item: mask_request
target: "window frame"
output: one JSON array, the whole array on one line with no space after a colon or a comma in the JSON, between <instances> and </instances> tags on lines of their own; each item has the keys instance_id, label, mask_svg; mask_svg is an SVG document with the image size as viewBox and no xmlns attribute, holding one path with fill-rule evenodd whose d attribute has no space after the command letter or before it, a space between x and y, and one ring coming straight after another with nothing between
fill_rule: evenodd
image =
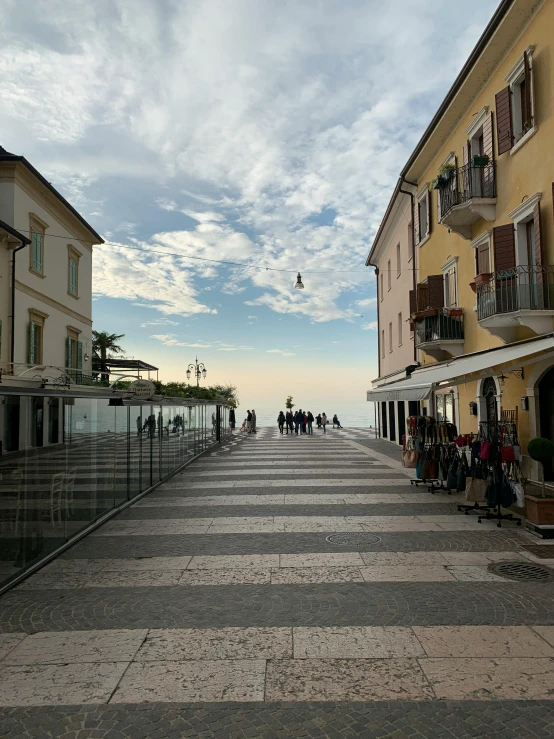
<instances>
[{"instance_id":1,"label":"window frame","mask_svg":"<svg viewBox=\"0 0 554 739\"><path fill-rule=\"evenodd\" d=\"M392 288L392 281L391 274L392 270L391 265L391 261L389 258L387 266L387 291L390 292Z\"/></svg>"},{"instance_id":2,"label":"window frame","mask_svg":"<svg viewBox=\"0 0 554 739\"><path fill-rule=\"evenodd\" d=\"M44 346L44 335L45 323L48 317L48 315L37 309L33 308L28 308L29 318L29 327L34 326L34 338L36 339L34 343L33 358L32 366L43 364ZM30 364L31 352L31 348L29 344L28 349L28 364ZM29 341L30 342L33 329L29 328Z\"/></svg>"},{"instance_id":3,"label":"window frame","mask_svg":"<svg viewBox=\"0 0 554 739\"><path fill-rule=\"evenodd\" d=\"M536 109L533 58L535 47L531 44L519 58L505 78L505 80L510 88L511 104L511 120L513 140L513 144L510 150L510 155L516 153L538 130L536 119ZM527 56L530 86L529 93L531 125L527 131L523 131L523 111L521 97L521 86L525 79L525 58Z\"/></svg>"},{"instance_id":4,"label":"window frame","mask_svg":"<svg viewBox=\"0 0 554 739\"><path fill-rule=\"evenodd\" d=\"M48 225L38 216L30 212L29 217L29 233L31 240L29 251L29 271L35 275L43 279L45 278L45 246L46 232ZM33 257L35 248L34 243L34 234L41 236L41 252L40 269L36 269L36 261Z\"/></svg>"},{"instance_id":5,"label":"window frame","mask_svg":"<svg viewBox=\"0 0 554 739\"><path fill-rule=\"evenodd\" d=\"M458 257L456 256L450 259L440 267L444 277L444 304L445 308L454 308L459 307L458 275ZM449 277L453 274L453 278L455 299L453 303L450 300L450 281Z\"/></svg>"},{"instance_id":6,"label":"window frame","mask_svg":"<svg viewBox=\"0 0 554 739\"><path fill-rule=\"evenodd\" d=\"M417 223L417 231L416 236L417 242L417 246L420 247L431 237L431 194L427 182L416 195ZM423 212L425 213L426 229L425 234L422 234L421 223L420 208L424 202Z\"/></svg>"},{"instance_id":7,"label":"window frame","mask_svg":"<svg viewBox=\"0 0 554 739\"><path fill-rule=\"evenodd\" d=\"M389 354L393 352L393 325L391 320L388 327L389 329Z\"/></svg>"},{"instance_id":8,"label":"window frame","mask_svg":"<svg viewBox=\"0 0 554 739\"><path fill-rule=\"evenodd\" d=\"M385 332L384 328L382 329L381 330L381 358L385 358L386 351L385 348Z\"/></svg>"},{"instance_id":9,"label":"window frame","mask_svg":"<svg viewBox=\"0 0 554 739\"><path fill-rule=\"evenodd\" d=\"M68 295L75 299L79 299L79 282L80 260L82 253L77 250L73 245L69 244L67 245L68 253L68 270L67 277L68 281L67 286L67 291ZM72 261L76 266L75 270L76 274L76 278L75 293L71 289L72 285L71 280L71 267Z\"/></svg>"},{"instance_id":10,"label":"window frame","mask_svg":"<svg viewBox=\"0 0 554 739\"><path fill-rule=\"evenodd\" d=\"M474 249L474 254L475 276L482 273L479 272L479 258L478 256L480 247L487 243L488 259L488 264L489 268L488 273L492 273L491 244L491 231L486 231L471 242L470 246Z\"/></svg>"},{"instance_id":11,"label":"window frame","mask_svg":"<svg viewBox=\"0 0 554 739\"><path fill-rule=\"evenodd\" d=\"M541 204L542 192L538 192L525 200L515 209L509 213L509 218L513 221L515 233L515 254L516 266L530 266L527 260L527 224L534 221L534 210L536 206Z\"/></svg>"},{"instance_id":12,"label":"window frame","mask_svg":"<svg viewBox=\"0 0 554 739\"><path fill-rule=\"evenodd\" d=\"M401 347L403 343L403 333L402 329L403 325L402 318L402 312L398 312L398 347Z\"/></svg>"},{"instance_id":13,"label":"window frame","mask_svg":"<svg viewBox=\"0 0 554 739\"><path fill-rule=\"evenodd\" d=\"M379 275L380 279L380 301L383 301L384 297L384 276L382 270Z\"/></svg>"},{"instance_id":14,"label":"window frame","mask_svg":"<svg viewBox=\"0 0 554 739\"><path fill-rule=\"evenodd\" d=\"M397 279L401 277L401 245L399 241L397 244L396 250L397 262Z\"/></svg>"}]
</instances>

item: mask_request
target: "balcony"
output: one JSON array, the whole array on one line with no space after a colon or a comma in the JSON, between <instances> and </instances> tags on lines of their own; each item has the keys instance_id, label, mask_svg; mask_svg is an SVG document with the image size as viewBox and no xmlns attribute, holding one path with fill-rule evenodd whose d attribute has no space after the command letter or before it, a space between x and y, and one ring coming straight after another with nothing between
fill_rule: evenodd
<instances>
[{"instance_id":1,"label":"balcony","mask_svg":"<svg viewBox=\"0 0 554 739\"><path fill-rule=\"evenodd\" d=\"M457 169L448 170L437 179L435 186L438 191L440 206L440 222L452 231L469 240L473 237L471 225L480 219L495 221L496 191L496 176L494 163L479 165L472 163Z\"/></svg>"},{"instance_id":2,"label":"balcony","mask_svg":"<svg viewBox=\"0 0 554 739\"><path fill-rule=\"evenodd\" d=\"M464 334L463 313L462 309L435 308L425 310L415 314L414 319L415 340L416 346L438 361L463 354Z\"/></svg>"},{"instance_id":3,"label":"balcony","mask_svg":"<svg viewBox=\"0 0 554 739\"><path fill-rule=\"evenodd\" d=\"M476 289L477 297L477 312L478 322L492 334L507 342L515 340L517 336L516 330L520 326L525 326L539 335L552 332L554 312L554 266L550 265L533 266L522 265L513 268L493 273L489 282L478 285Z\"/></svg>"}]
</instances>

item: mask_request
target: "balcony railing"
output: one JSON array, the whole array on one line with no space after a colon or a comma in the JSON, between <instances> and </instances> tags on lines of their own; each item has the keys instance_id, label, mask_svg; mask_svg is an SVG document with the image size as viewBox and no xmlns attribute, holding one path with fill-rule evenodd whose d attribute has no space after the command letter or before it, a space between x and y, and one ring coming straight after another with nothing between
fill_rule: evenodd
<instances>
[{"instance_id":1,"label":"balcony railing","mask_svg":"<svg viewBox=\"0 0 554 739\"><path fill-rule=\"evenodd\" d=\"M550 265L533 266L523 265L493 273L489 282L478 285L476 291L478 320L482 320L495 315L524 310L554 310L554 266Z\"/></svg>"},{"instance_id":2,"label":"balcony railing","mask_svg":"<svg viewBox=\"0 0 554 739\"><path fill-rule=\"evenodd\" d=\"M415 320L415 332L416 346L427 344L434 342L464 341L464 333L463 314L457 315L452 315L453 309L441 309L435 309L435 315L427 315L417 314Z\"/></svg>"},{"instance_id":3,"label":"balcony railing","mask_svg":"<svg viewBox=\"0 0 554 739\"><path fill-rule=\"evenodd\" d=\"M471 163L452 171L451 175L442 174L444 186L439 189L440 209L441 217L445 216L453 207L467 203L475 198L492 199L496 198L496 188L495 163L490 163L483 166L478 166Z\"/></svg>"}]
</instances>

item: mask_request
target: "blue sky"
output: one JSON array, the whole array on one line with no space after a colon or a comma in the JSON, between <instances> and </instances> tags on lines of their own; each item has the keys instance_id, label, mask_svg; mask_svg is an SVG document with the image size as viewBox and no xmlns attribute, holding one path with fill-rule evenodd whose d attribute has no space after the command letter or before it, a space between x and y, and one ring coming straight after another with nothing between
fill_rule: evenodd
<instances>
[{"instance_id":1,"label":"blue sky","mask_svg":"<svg viewBox=\"0 0 554 739\"><path fill-rule=\"evenodd\" d=\"M364 261L401 167L497 5L489 0L427 3L420 0L225 0L3 1L0 22L0 73L3 81L1 145L26 157L48 177L106 239L122 247L104 246L94 252L94 328L124 334L127 353L159 365L163 379L184 379L184 365L198 357L207 364L210 381L237 383L244 404L279 406L287 393L319 403L339 391L345 402L361 402L376 372L375 284ZM285 271L233 267L191 260L187 256L246 263ZM293 290L297 270L301 271L306 290Z\"/></svg>"}]
</instances>

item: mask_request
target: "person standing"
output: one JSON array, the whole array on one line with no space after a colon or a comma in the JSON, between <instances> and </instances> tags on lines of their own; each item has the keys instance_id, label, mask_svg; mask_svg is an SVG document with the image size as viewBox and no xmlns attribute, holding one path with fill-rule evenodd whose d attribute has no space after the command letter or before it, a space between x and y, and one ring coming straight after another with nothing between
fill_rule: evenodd
<instances>
[{"instance_id":1,"label":"person standing","mask_svg":"<svg viewBox=\"0 0 554 739\"><path fill-rule=\"evenodd\" d=\"M318 429L321 428L321 413L319 413L316 418L317 427Z\"/></svg>"},{"instance_id":2,"label":"person standing","mask_svg":"<svg viewBox=\"0 0 554 739\"><path fill-rule=\"evenodd\" d=\"M246 417L247 425L247 433L251 434L252 428L252 414L250 410L247 410L247 419Z\"/></svg>"},{"instance_id":3,"label":"person standing","mask_svg":"<svg viewBox=\"0 0 554 739\"><path fill-rule=\"evenodd\" d=\"M309 435L313 435L313 425L314 419L313 414L309 411L308 410L307 419L307 432Z\"/></svg>"},{"instance_id":4,"label":"person standing","mask_svg":"<svg viewBox=\"0 0 554 739\"><path fill-rule=\"evenodd\" d=\"M141 416L139 415L136 420L137 432L137 436L141 436L142 430L142 423Z\"/></svg>"},{"instance_id":5,"label":"person standing","mask_svg":"<svg viewBox=\"0 0 554 739\"><path fill-rule=\"evenodd\" d=\"M286 415L287 427L287 433L288 435L290 429L291 436L293 432L293 427L294 423L293 414L291 410L289 410Z\"/></svg>"},{"instance_id":6,"label":"person standing","mask_svg":"<svg viewBox=\"0 0 554 739\"><path fill-rule=\"evenodd\" d=\"M323 412L321 416L321 423L323 428L323 432L326 433L326 426L328 422L328 420L325 412Z\"/></svg>"},{"instance_id":7,"label":"person standing","mask_svg":"<svg viewBox=\"0 0 554 739\"><path fill-rule=\"evenodd\" d=\"M283 412L281 411L278 416L277 421L279 429L281 435L283 435L285 422L285 416ZM287 432L288 434L288 429Z\"/></svg>"},{"instance_id":8,"label":"person standing","mask_svg":"<svg viewBox=\"0 0 554 739\"><path fill-rule=\"evenodd\" d=\"M256 413L254 409L252 409L251 418L251 427L252 433L257 433L256 426Z\"/></svg>"},{"instance_id":9,"label":"person standing","mask_svg":"<svg viewBox=\"0 0 554 739\"><path fill-rule=\"evenodd\" d=\"M304 412L302 418L302 433L305 434L307 433L307 414L308 413Z\"/></svg>"},{"instance_id":10,"label":"person standing","mask_svg":"<svg viewBox=\"0 0 554 739\"><path fill-rule=\"evenodd\" d=\"M231 430L235 430L236 420L235 411L232 407L229 412L229 422Z\"/></svg>"},{"instance_id":11,"label":"person standing","mask_svg":"<svg viewBox=\"0 0 554 739\"><path fill-rule=\"evenodd\" d=\"M301 425L303 417L303 413L301 409L297 412L297 413L295 417L295 434L298 435Z\"/></svg>"}]
</instances>

